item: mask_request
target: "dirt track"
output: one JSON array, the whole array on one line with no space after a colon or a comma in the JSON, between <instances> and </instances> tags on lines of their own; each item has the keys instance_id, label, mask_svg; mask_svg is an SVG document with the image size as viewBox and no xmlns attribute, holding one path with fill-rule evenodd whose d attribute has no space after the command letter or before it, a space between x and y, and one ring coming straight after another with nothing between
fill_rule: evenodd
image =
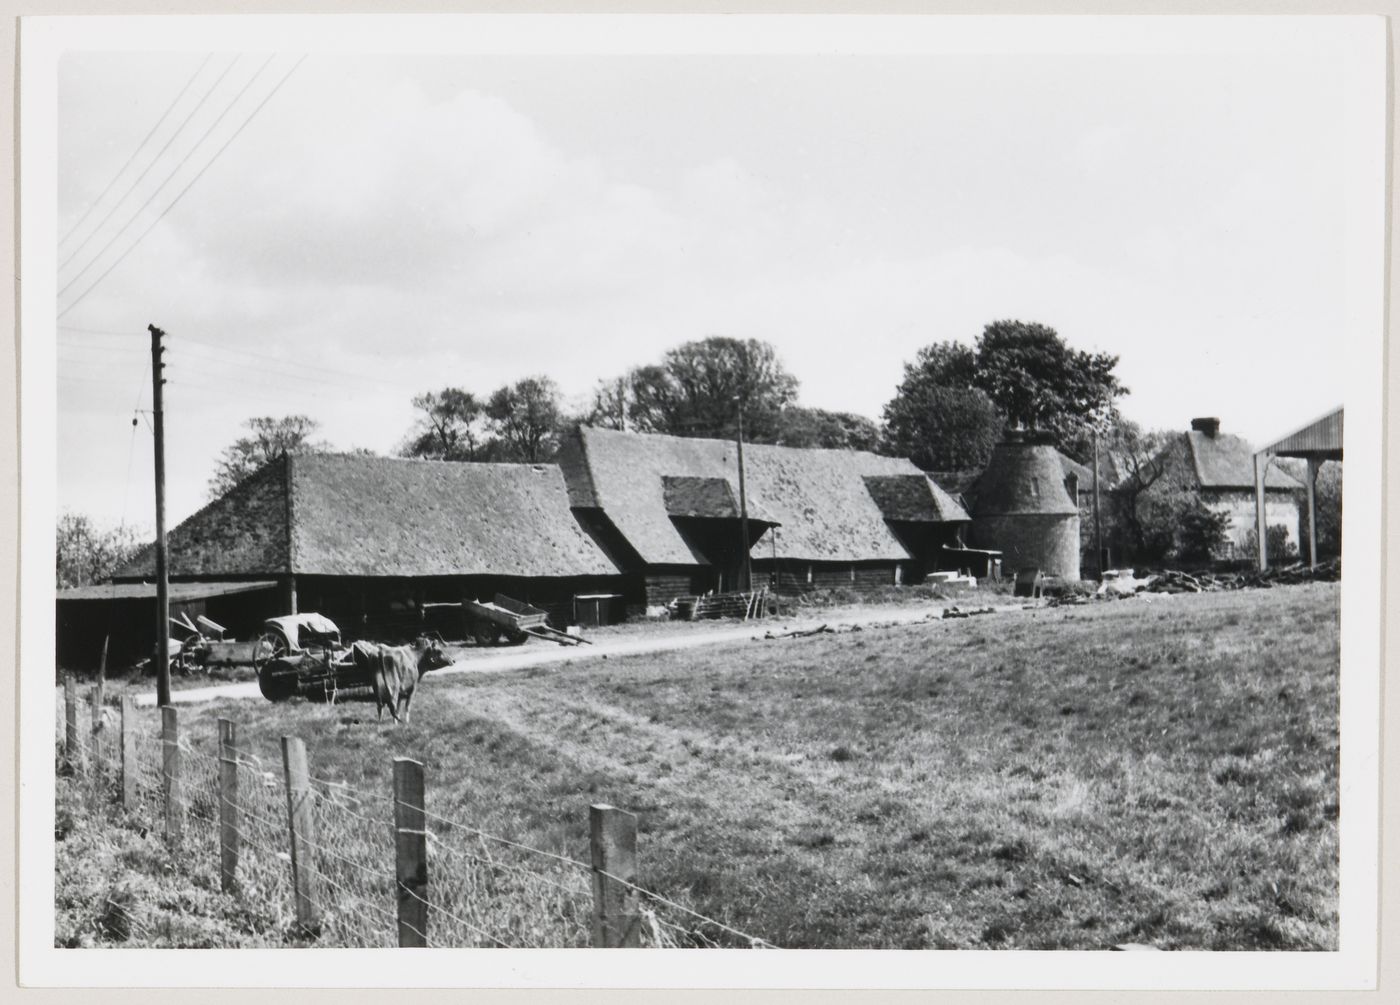
<instances>
[{"instance_id":1,"label":"dirt track","mask_svg":"<svg viewBox=\"0 0 1400 1005\"><path fill-rule=\"evenodd\" d=\"M643 636L599 639L592 645L566 647L533 641L520 648L481 650L466 648L453 666L433 672L427 680L464 673L492 673L623 656L678 651L761 638L764 633L814 629L824 624L831 627L882 624L906 624L940 616L945 605L933 603L898 607L850 607L832 611L828 616L780 619L737 624L733 627L698 631L693 625ZM256 681L175 690L171 697L174 704L187 704L223 698L261 698ZM152 706L156 697L148 693L137 696L137 705ZM1007 605L1004 609L1017 609L1020 605Z\"/></svg>"}]
</instances>

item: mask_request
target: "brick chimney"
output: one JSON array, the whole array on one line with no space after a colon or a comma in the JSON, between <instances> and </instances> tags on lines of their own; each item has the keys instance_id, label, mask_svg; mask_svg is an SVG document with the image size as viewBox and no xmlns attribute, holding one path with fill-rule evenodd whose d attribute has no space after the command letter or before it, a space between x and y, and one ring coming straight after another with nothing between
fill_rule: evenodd
<instances>
[{"instance_id":1,"label":"brick chimney","mask_svg":"<svg viewBox=\"0 0 1400 1005\"><path fill-rule=\"evenodd\" d=\"M1202 432L1208 437L1213 439L1218 435L1220 427L1220 419L1216 417L1201 417L1192 419L1191 424L1191 428L1195 431Z\"/></svg>"}]
</instances>

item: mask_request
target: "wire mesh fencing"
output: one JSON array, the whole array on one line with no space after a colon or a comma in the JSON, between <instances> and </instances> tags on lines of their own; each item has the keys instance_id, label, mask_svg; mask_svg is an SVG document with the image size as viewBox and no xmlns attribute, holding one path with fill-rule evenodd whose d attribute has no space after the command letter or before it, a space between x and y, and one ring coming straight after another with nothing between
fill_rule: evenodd
<instances>
[{"instance_id":1,"label":"wire mesh fencing","mask_svg":"<svg viewBox=\"0 0 1400 1005\"><path fill-rule=\"evenodd\" d=\"M72 729L73 715L60 704L56 750L60 769L72 775L91 816L158 831L181 869L209 871L226 893L241 899L295 943L340 947L394 947L562 948L600 946L773 948L770 943L640 885L635 870L636 816L608 807L592 806L589 862L563 848L547 850L478 828L456 813L437 812L420 763L400 758L395 764L395 785L378 792L323 777L289 766L286 738L281 756L264 756L236 742L234 724L221 720L219 737L194 737L180 730L175 712L93 716L91 728ZM140 912L120 903L112 904L113 925L141 936ZM416 796L398 785L404 761L417 779ZM610 823L596 827L600 812Z\"/></svg>"}]
</instances>

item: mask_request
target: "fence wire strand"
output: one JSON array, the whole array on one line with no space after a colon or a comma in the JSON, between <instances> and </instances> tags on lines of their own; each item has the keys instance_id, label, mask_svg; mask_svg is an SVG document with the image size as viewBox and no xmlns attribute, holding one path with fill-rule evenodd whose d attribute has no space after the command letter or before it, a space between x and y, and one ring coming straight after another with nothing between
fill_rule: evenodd
<instances>
[{"instance_id":1,"label":"fence wire strand","mask_svg":"<svg viewBox=\"0 0 1400 1005\"><path fill-rule=\"evenodd\" d=\"M311 833L296 836L309 853L313 885L336 893L317 900L322 925L316 944L326 946L396 946L400 892L427 904L428 932L413 931L429 946L567 947L591 945L594 878L603 877L637 894L643 944L659 947L722 945L714 936L720 932L751 948L777 947L674 900L564 854L548 851L416 806L424 814L429 897L399 884L395 874L397 800L392 793L375 794L345 782L310 776ZM285 777L247 748L238 747L229 761L218 747L212 754L186 732L179 735L179 845L188 860L219 868L223 810L232 807L231 826L238 843L237 895L270 905L277 918L290 922L293 899L290 826ZM136 801L128 816L162 830L166 809L165 745L159 721L127 723L135 760L129 766L118 729L103 715L92 725L80 721L74 750L65 749L66 719L60 690L57 752L69 771L86 775L85 798L109 807L117 801L126 771L134 774ZM123 916L133 936L149 939L151 932L122 905L112 901L110 910ZM232 763L237 798L228 801L221 783L223 765Z\"/></svg>"}]
</instances>

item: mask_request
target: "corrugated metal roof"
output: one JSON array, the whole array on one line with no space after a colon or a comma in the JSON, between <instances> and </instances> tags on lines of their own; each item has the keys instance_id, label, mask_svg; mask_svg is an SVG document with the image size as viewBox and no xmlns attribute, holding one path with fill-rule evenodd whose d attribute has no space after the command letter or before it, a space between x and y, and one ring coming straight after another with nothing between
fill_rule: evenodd
<instances>
[{"instance_id":1,"label":"corrugated metal roof","mask_svg":"<svg viewBox=\"0 0 1400 1005\"><path fill-rule=\"evenodd\" d=\"M1277 456L1310 457L1338 460L1342 459L1344 406L1340 406L1332 411L1260 450L1259 453L1269 453Z\"/></svg>"},{"instance_id":2,"label":"corrugated metal roof","mask_svg":"<svg viewBox=\"0 0 1400 1005\"><path fill-rule=\"evenodd\" d=\"M152 599L156 598L156 583L141 582L100 584L57 590L57 599L61 601ZM268 589L278 586L276 581L207 581L192 583L169 583L168 596L172 602L180 602Z\"/></svg>"}]
</instances>

